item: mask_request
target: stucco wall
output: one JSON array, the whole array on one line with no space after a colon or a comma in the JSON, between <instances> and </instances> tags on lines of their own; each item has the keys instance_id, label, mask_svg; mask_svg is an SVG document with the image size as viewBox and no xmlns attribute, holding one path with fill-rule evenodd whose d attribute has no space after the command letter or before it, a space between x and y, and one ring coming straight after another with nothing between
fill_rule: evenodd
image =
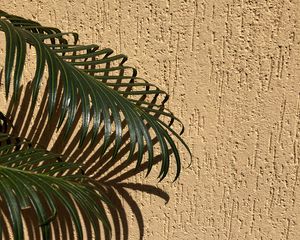
<instances>
[{"instance_id":1,"label":"stucco wall","mask_svg":"<svg viewBox=\"0 0 300 240\"><path fill-rule=\"evenodd\" d=\"M145 232L144 239L151 240L170 239L174 240L195 239L205 240L254 239L295 240L300 239L300 192L299 181L300 131L300 2L296 0L235 0L229 1L209 0L152 0L148 1L132 0L100 0L96 1L82 0L55 0L47 1L1 0L1 9L14 14L37 20L46 25L54 26L66 31L75 31L79 33L81 41L85 43L99 43L104 47L108 47L129 56L129 64L138 68L140 76L155 83L170 94L170 100L168 106L186 125L185 139L190 146L194 156L192 166L186 170L189 162L188 155L183 151L185 167L178 182L172 183L172 177L158 184L155 173L145 180L142 173L129 181L155 185L168 193L170 198L167 204L159 197L137 191L130 192L137 203L143 215ZM138 239L139 233L137 221L124 200L124 205L128 212L129 230L129 239Z\"/></svg>"}]
</instances>

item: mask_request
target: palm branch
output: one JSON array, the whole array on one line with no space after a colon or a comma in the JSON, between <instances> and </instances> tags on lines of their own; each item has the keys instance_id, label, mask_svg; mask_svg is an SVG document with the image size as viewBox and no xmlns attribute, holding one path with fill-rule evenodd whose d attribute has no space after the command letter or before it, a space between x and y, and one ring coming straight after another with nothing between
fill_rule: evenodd
<instances>
[{"instance_id":1,"label":"palm branch","mask_svg":"<svg viewBox=\"0 0 300 240\"><path fill-rule=\"evenodd\" d=\"M60 156L38 148L32 148L28 142L11 136L5 133L0 133L0 194L1 198L8 208L13 228L14 235L14 239L24 239L23 229L22 210L32 206L42 230L42 235L45 240L50 238L50 224L57 214L57 209L56 205L60 203L64 206L70 215L79 238L82 239L83 233L79 215L82 214L77 207L84 209L83 214L87 215L95 229L99 218L106 228L110 229L110 224L105 214L104 209L99 203L99 201L109 202L105 197L100 194L94 183L80 172L71 175L64 172L73 168L80 168L77 164L59 161ZM2 235L2 226L0 229L0 238ZM61 172L64 175L58 177Z\"/></svg>"},{"instance_id":2,"label":"palm branch","mask_svg":"<svg viewBox=\"0 0 300 240\"><path fill-rule=\"evenodd\" d=\"M111 150L113 160L124 144L124 124L129 137L129 152L127 160L137 159L136 168L140 167L147 152L147 174L149 174L154 164L154 137L160 146L161 161L160 180L164 179L170 168L170 151L174 156L177 168L175 180L179 177L181 166L180 155L174 140L177 139L190 152L189 148L181 137L184 129L182 123L164 106L169 97L165 92L143 79L137 77L137 72L134 68L124 65L127 59L125 55L113 55L113 51L107 48L102 49L97 45L78 45L78 33L62 32L56 28L43 26L36 22L0 11L0 31L4 32L6 45L4 70L5 94L7 99L12 91L12 97L15 102L19 100L22 83L21 81L26 63L27 47L34 48L36 53L36 66L31 83L31 109L35 108L44 74L47 75L48 113L50 122L56 109L59 108L59 120L57 124L57 129L64 125L64 132L65 138L69 135L76 122L76 114L80 110L82 123L79 146L85 144L90 125L92 135L90 144L95 144L98 133L103 125L103 142L101 146L102 155ZM49 224L53 218L55 211L54 199L60 201L67 209L76 227L79 237L82 238L82 231L78 218L78 214L74 204L84 208L86 202L90 203L88 209L84 209L84 213L91 217L92 225L96 225L96 219L100 219L105 227L109 229L109 223L102 207L97 202L105 200L92 183L91 179L71 170L69 175L64 173L78 166L69 162L63 162L57 161L57 155L37 147L33 148L15 147L26 144L23 140L17 143L6 141L15 137L3 132L1 136L6 143L0 150L0 173L2 177L0 181L1 195L8 207L13 227L15 240L22 238L22 221L20 217L20 210L30 204L34 208L43 230L43 237L48 240L49 232ZM41 205L40 194L44 197L51 212L50 216L46 216L45 207ZM58 84L62 85L62 98L58 104ZM173 127L175 121L183 127L178 133ZM70 35L74 38L71 45L67 39ZM8 198L12 197L13 201L7 203ZM5 130L6 120L1 126ZM22 177L27 180L21 182Z\"/></svg>"}]
</instances>

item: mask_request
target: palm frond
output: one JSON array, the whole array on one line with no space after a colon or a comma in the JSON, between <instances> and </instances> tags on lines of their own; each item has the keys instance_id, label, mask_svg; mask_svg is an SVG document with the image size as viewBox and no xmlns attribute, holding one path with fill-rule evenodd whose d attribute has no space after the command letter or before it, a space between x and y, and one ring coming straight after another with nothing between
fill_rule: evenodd
<instances>
[{"instance_id":1,"label":"palm frond","mask_svg":"<svg viewBox=\"0 0 300 240\"><path fill-rule=\"evenodd\" d=\"M174 121L181 123L172 113L165 109L164 104L169 97L166 93L143 79L138 78L135 69L124 65L127 59L125 55L112 55L113 51L109 49L99 49L99 45L77 45L78 37L77 33L64 33L55 28L42 26L38 23L0 11L0 30L4 32L6 37L5 82L6 97L9 93L11 81L14 85L13 94L14 98L18 99L20 88L20 81L25 63L26 49L26 44L34 47L36 51L36 70L32 82L32 102L34 107L36 102L43 75L47 66L48 74L48 107L50 119L56 107L58 81L62 81L63 88L62 101L58 128L63 122L67 125L65 135L69 133L74 123L76 114L79 104L81 104L82 121L80 142L81 146L87 135L90 123L92 126L92 143L94 143L102 123L104 127L104 140L102 146L102 153L106 152L110 145L112 135L114 135L114 158L122 146L122 121L126 122L130 135L130 149L128 160L132 160L135 151L137 151L137 167L139 167L144 157L144 148L146 147L148 154L148 174L152 168L154 155L152 135L157 138L160 146L162 158L162 166L159 176L161 180L167 175L170 163L169 148L174 153L177 169L175 180L179 176L181 165L180 156L173 137L178 139L191 154L189 148L181 137L182 130L178 133L172 127ZM74 43L70 45L65 37L69 35L73 36ZM159 115L170 120L166 122L156 117Z\"/></svg>"},{"instance_id":2,"label":"palm frond","mask_svg":"<svg viewBox=\"0 0 300 240\"><path fill-rule=\"evenodd\" d=\"M110 224L104 210L102 203L109 203L106 198L99 193L99 191L91 181L79 172L71 175L67 173L69 170L80 167L75 164L58 161L60 156L44 150L30 147L27 141L22 141L9 135L4 133L0 133L0 196L4 201L8 208L14 236L15 240L24 238L23 228L22 209L32 207L35 213L42 231L43 239L51 239L51 230L50 223L55 219L57 211L57 205L60 204L67 210L72 220L79 239L83 239L83 231L80 216L87 216L91 222L93 228L97 230L97 226L99 219L104 227L110 231Z\"/></svg>"}]
</instances>

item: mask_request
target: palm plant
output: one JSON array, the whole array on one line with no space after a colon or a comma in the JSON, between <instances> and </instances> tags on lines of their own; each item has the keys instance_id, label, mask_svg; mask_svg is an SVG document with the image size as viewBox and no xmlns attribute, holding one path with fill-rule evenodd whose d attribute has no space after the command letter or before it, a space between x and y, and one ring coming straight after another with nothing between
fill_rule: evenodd
<instances>
[{"instance_id":1,"label":"palm plant","mask_svg":"<svg viewBox=\"0 0 300 240\"><path fill-rule=\"evenodd\" d=\"M159 180L164 179L168 173L171 159L176 161L176 171L175 180L179 177L181 166L180 156L174 138L180 141L189 152L188 147L180 136L184 131L181 122L164 107L169 95L152 84L138 77L135 69L124 64L128 58L124 55L112 55L113 51L107 48L101 49L96 44L86 45L78 44L78 33L62 32L56 28L43 26L36 22L0 11L0 30L5 35L5 64L0 76L4 81L6 99L18 106L22 106L20 99L22 91L22 80L29 48L35 50L35 70L31 69L33 77L30 81L30 112L36 109L43 82L48 83L44 95L47 102L47 118L62 134L62 139L69 139L79 121L77 115L81 115L80 135L78 139L78 147L83 149L88 145L90 149L96 149L99 153L96 161L100 162L104 155L108 156L110 162L115 162L119 154L126 158L124 163L130 163L136 159L136 169L147 169L147 176L159 159L161 166ZM106 231L106 236L110 237L111 224L106 210L113 208L114 202L110 200L100 182L95 175L89 174L87 163L78 163L71 157L43 146L32 138L27 138L15 129L13 115L0 113L0 193L2 204L8 211L8 221L12 228L14 239L24 239L23 213L24 209L32 209L38 221L44 239L51 239L51 224L56 217L60 204L69 215L79 239L83 239L84 232L82 225L81 216L87 217L96 239L100 239L99 220ZM173 126L177 121L182 127L178 132ZM122 150L125 144L128 148L128 154L123 154ZM4 219L0 225L0 236L2 236L2 228ZM156 142L159 148L153 148ZM73 41L70 45L70 35ZM159 151L159 158L155 152ZM45 108L38 110L44 112Z\"/></svg>"}]
</instances>

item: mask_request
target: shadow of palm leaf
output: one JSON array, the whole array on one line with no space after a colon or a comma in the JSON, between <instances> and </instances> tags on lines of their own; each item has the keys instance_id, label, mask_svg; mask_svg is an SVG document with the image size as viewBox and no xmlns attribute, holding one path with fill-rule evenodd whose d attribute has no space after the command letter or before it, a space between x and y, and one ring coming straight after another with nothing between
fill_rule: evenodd
<instances>
[{"instance_id":1,"label":"shadow of palm leaf","mask_svg":"<svg viewBox=\"0 0 300 240\"><path fill-rule=\"evenodd\" d=\"M97 185L101 191L110 199L114 206L109 206L108 210L111 216L115 235L115 239L129 239L129 233L128 218L123 201L127 204L135 217L139 227L140 239L142 239L144 232L144 226L143 215L137 202L133 199L128 190L140 191L160 198L168 202L169 200L169 195L158 187L130 182L130 178L141 172L147 170L148 166L147 161L143 162L137 169L133 164L137 158L137 152L133 156L132 161L127 161L122 158L129 152L129 143L124 146L119 152L117 156L112 160L113 149L111 149L105 154L101 156L101 147L91 155L89 153L95 146L88 144L91 137L91 132L88 133L86 141L81 148L77 147L80 136L80 132L73 128L71 133L77 133L65 139L62 132L57 138L50 149L49 149L50 143L55 132L58 118L53 117L52 121L47 121L47 112L45 111L47 103L47 94L43 96L37 112L33 120L33 110L30 109L30 94L31 88L30 84L25 87L25 93L20 106L14 102L10 102L6 116L13 124L8 127L9 131L16 135L29 140L33 143L43 147L56 153L62 154L63 159L66 155L66 160L78 163L85 163L82 168L86 175L90 176L97 181ZM58 218L53 223L54 232L63 239L76 239L71 233L72 222L67 214L62 214L66 211L60 208ZM88 239L97 239L89 226L88 219L84 219ZM34 235L34 239L40 239L39 235L38 228L28 228L29 238ZM25 217L25 221L31 221L26 225L31 226L38 226L36 220L34 223L32 217ZM154 159L153 164L159 164L161 156L157 155ZM127 131L122 138L124 142L128 141L129 135ZM98 135L98 140L103 136L103 128ZM70 144L66 147L61 143L70 141ZM76 114L76 121L80 121L80 114ZM107 232L104 234L106 239L110 238ZM157 145L157 139L152 139L153 143ZM24 215L31 216L32 212L27 213ZM87 169L85 166L93 165ZM148 151L145 146L144 152ZM30 125L36 126L33 129ZM17 110L22 108L22 112ZM35 233L29 232L34 230ZM85 149L84 153L81 149Z\"/></svg>"}]
</instances>

